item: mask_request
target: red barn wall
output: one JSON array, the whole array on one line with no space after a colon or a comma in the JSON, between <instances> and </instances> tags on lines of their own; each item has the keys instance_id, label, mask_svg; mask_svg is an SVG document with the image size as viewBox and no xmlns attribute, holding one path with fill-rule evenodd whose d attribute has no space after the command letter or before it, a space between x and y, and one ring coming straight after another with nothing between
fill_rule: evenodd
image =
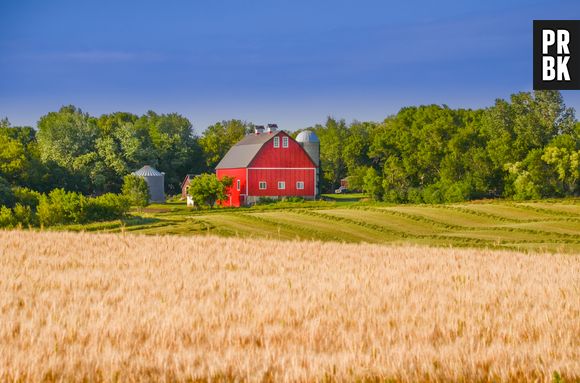
<instances>
[{"instance_id":1,"label":"red barn wall","mask_svg":"<svg viewBox=\"0 0 580 383\"><path fill-rule=\"evenodd\" d=\"M227 191L229 198L224 201L219 201L219 204L225 206L233 206L238 207L244 204L242 194L246 194L246 168L238 168L234 169L217 169L216 174L218 179L222 179L225 175L233 178L233 183L231 187ZM238 191L236 187L237 180L240 180L240 190Z\"/></svg>"},{"instance_id":2,"label":"red barn wall","mask_svg":"<svg viewBox=\"0 0 580 383\"><path fill-rule=\"evenodd\" d=\"M315 167L315 165L301 146L284 132L281 132L277 135L280 139L280 148L274 148L273 143L273 139L265 143L249 166L250 168L257 167L296 168ZM289 143L288 148L282 148L282 142L284 136L288 137Z\"/></svg>"},{"instance_id":3,"label":"red barn wall","mask_svg":"<svg viewBox=\"0 0 580 383\"><path fill-rule=\"evenodd\" d=\"M279 196L305 196L310 197L314 196L315 190L315 168L305 169L264 169L248 168L248 184L249 188L248 193L251 196L268 196L272 197ZM259 181L264 181L268 184L266 190L259 190ZM283 190L278 190L278 181L285 181L287 187ZM304 190L296 189L296 181L304 181Z\"/></svg>"}]
</instances>

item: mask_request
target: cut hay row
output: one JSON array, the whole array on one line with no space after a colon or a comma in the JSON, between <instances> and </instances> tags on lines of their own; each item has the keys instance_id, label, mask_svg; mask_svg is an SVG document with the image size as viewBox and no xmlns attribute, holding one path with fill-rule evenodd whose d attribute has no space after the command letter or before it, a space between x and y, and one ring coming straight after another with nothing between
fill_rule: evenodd
<instances>
[{"instance_id":1,"label":"cut hay row","mask_svg":"<svg viewBox=\"0 0 580 383\"><path fill-rule=\"evenodd\" d=\"M533 230L510 228L501 229L497 228L461 228L468 233L458 232L448 232L433 234L414 234L407 232L397 231L389 229L384 226L370 223L362 216L358 219L349 218L330 214L326 214L327 210L318 212L310 210L297 210L294 212L310 216L324 218L338 222L343 222L367 228L388 234L395 234L404 239L419 240L417 239L429 241L435 244L444 243L452 244L456 246L503 247L511 247L529 243L537 243L538 239L537 234L541 234L548 241L553 244L580 244L580 238L575 235L558 233L544 232ZM511 235L507 238L502 238L498 234ZM514 236L519 233L523 235ZM480 234L476 234L478 229Z\"/></svg>"},{"instance_id":2,"label":"cut hay row","mask_svg":"<svg viewBox=\"0 0 580 383\"><path fill-rule=\"evenodd\" d=\"M364 211L375 211L399 217L405 217L420 222L429 223L436 227L444 228L448 231L456 230L467 231L479 231L483 230L488 231L505 232L509 232L534 235L540 235L553 239L562 243L580 243L579 231L572 233L557 232L553 231L531 229L518 227L508 226L504 224L496 226L468 226L447 224L419 215L384 209L385 208L368 208ZM538 222L535 220L529 221L515 221L518 223L525 223ZM580 220L578 220L579 226L580 224Z\"/></svg>"},{"instance_id":3,"label":"cut hay row","mask_svg":"<svg viewBox=\"0 0 580 383\"><path fill-rule=\"evenodd\" d=\"M550 382L555 375L571 382L580 379L580 255L441 248L241 239L210 236L138 236L130 234L98 234L15 231L0 231L0 381L186 381L190 380L273 381L367 380L412 382L419 381L529 381Z\"/></svg>"},{"instance_id":4,"label":"cut hay row","mask_svg":"<svg viewBox=\"0 0 580 383\"><path fill-rule=\"evenodd\" d=\"M521 203L508 202L480 203L468 203L452 205L412 205L304 203L286 203L284 209L275 204L248 209L220 209L193 211L179 205L156 206L162 213L144 213L143 217L136 217L120 221L60 227L54 230L93 231L110 232L131 231L144 234L206 235L213 234L228 237L266 238L288 240L314 240L356 243L406 243L445 246L501 248L516 250L546 250L560 252L580 252L580 204L562 202L528 203L532 208L520 208ZM541 206L542 212L536 211L536 205ZM563 216L558 209L565 210Z\"/></svg>"}]
</instances>

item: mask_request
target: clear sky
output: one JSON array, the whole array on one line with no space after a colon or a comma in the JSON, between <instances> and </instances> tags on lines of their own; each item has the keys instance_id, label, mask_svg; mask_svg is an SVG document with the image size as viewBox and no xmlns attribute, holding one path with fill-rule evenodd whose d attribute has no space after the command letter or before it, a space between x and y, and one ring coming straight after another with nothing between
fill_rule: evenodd
<instances>
[{"instance_id":1,"label":"clear sky","mask_svg":"<svg viewBox=\"0 0 580 383\"><path fill-rule=\"evenodd\" d=\"M404 106L435 103L468 108L484 107L517 91L530 91L532 87L532 19L580 19L580 0L552 1L472 1L298 0L126 1L0 0L0 116L8 117L13 125L35 125L40 116L65 104L73 104L94 115L117 111L126 111L141 114L150 109L159 112L178 112L189 118L198 132L215 121L234 118L260 123L277 122L281 128L292 130L324 121L328 115L351 120L380 120ZM565 102L580 111L580 91L564 92Z\"/></svg>"}]
</instances>

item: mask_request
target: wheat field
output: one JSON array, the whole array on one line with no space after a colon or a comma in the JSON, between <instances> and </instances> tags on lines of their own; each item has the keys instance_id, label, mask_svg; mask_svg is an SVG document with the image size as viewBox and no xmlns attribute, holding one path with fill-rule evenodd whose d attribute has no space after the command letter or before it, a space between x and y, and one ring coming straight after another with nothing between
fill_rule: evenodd
<instances>
[{"instance_id":1,"label":"wheat field","mask_svg":"<svg viewBox=\"0 0 580 383\"><path fill-rule=\"evenodd\" d=\"M580 254L522 253L503 251L311 242L296 242L204 236L189 237L14 231L0 231L0 381L319 381L386 380L399 381L543 381L580 379Z\"/></svg>"}]
</instances>

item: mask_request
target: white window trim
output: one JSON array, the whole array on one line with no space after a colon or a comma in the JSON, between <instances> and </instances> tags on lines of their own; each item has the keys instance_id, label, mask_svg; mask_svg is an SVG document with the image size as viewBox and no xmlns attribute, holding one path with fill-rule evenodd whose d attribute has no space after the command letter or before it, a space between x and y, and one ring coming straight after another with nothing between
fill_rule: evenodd
<instances>
[{"instance_id":1,"label":"white window trim","mask_svg":"<svg viewBox=\"0 0 580 383\"><path fill-rule=\"evenodd\" d=\"M237 191L240 191L241 189L241 181L238 179L236 182L236 187Z\"/></svg>"},{"instance_id":2,"label":"white window trim","mask_svg":"<svg viewBox=\"0 0 580 383\"><path fill-rule=\"evenodd\" d=\"M312 170L316 170L316 168L312 167L253 167L251 168L247 168L247 170Z\"/></svg>"},{"instance_id":3,"label":"white window trim","mask_svg":"<svg viewBox=\"0 0 580 383\"><path fill-rule=\"evenodd\" d=\"M282 139L282 147L284 148L288 148L289 146L289 138L286 136L285 135Z\"/></svg>"},{"instance_id":4,"label":"white window trim","mask_svg":"<svg viewBox=\"0 0 580 383\"><path fill-rule=\"evenodd\" d=\"M305 186L303 181L297 181L296 184L296 189L299 190L304 190L304 188ZM301 187L298 186L301 185Z\"/></svg>"},{"instance_id":5,"label":"white window trim","mask_svg":"<svg viewBox=\"0 0 580 383\"><path fill-rule=\"evenodd\" d=\"M278 181L278 190L283 190L287 189L285 187L285 181ZM282 187L279 186L283 185L282 186Z\"/></svg>"},{"instance_id":6,"label":"white window trim","mask_svg":"<svg viewBox=\"0 0 580 383\"><path fill-rule=\"evenodd\" d=\"M275 138L274 136L273 143L273 147L275 148L279 148L280 146L280 141L278 136L276 136Z\"/></svg>"},{"instance_id":7,"label":"white window trim","mask_svg":"<svg viewBox=\"0 0 580 383\"><path fill-rule=\"evenodd\" d=\"M267 189L267 185L266 181L259 181L259 190L265 190ZM262 188L262 183L265 186L263 187Z\"/></svg>"}]
</instances>

